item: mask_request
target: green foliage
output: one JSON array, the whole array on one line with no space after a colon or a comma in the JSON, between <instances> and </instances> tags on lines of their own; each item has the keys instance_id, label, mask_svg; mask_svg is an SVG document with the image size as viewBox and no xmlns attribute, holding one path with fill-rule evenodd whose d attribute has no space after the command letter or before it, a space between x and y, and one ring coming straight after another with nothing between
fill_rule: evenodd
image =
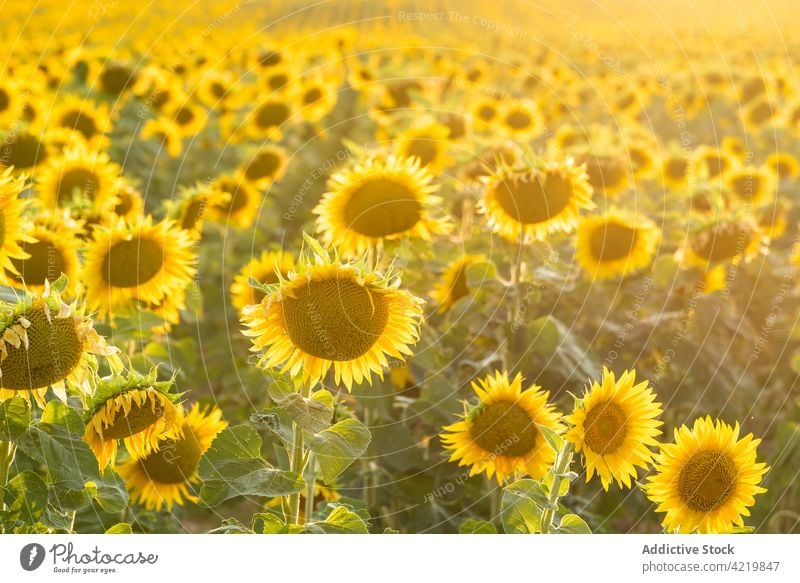
<instances>
[{"instance_id":1,"label":"green foliage","mask_svg":"<svg viewBox=\"0 0 800 583\"><path fill-rule=\"evenodd\" d=\"M274 403L288 414L290 418L304 430L313 433L318 433L330 427L333 417L333 396L325 389L317 391L307 398L296 392L290 384L277 378L270 385L268 389L269 394Z\"/></svg>"},{"instance_id":2,"label":"green foliage","mask_svg":"<svg viewBox=\"0 0 800 583\"><path fill-rule=\"evenodd\" d=\"M337 423L328 429L307 438L308 447L314 453L320 468L324 482L329 485L349 466L366 451L371 439L371 435L368 429L359 421L355 419L346 419Z\"/></svg>"},{"instance_id":3,"label":"green foliage","mask_svg":"<svg viewBox=\"0 0 800 583\"><path fill-rule=\"evenodd\" d=\"M31 412L27 401L21 397L14 397L0 403L0 440L15 440L26 431L31 421Z\"/></svg>"},{"instance_id":4,"label":"green foliage","mask_svg":"<svg viewBox=\"0 0 800 583\"><path fill-rule=\"evenodd\" d=\"M224 430L215 440L212 446L201 459L198 472L203 482L200 492L201 502L207 506L215 506L229 499L240 496L258 496L267 497L282 496L298 492L303 489L305 483L300 475L272 467L261 455L262 438L253 428L245 426L236 426Z\"/></svg>"}]
</instances>

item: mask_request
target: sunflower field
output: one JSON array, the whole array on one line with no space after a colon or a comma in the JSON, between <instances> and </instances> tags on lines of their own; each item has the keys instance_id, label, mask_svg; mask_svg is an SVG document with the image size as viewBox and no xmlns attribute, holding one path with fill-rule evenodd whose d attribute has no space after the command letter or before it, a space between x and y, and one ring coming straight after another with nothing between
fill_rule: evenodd
<instances>
[{"instance_id":1,"label":"sunflower field","mask_svg":"<svg viewBox=\"0 0 800 583\"><path fill-rule=\"evenodd\" d=\"M0 533L800 533L800 102L792 1L681 0L656 8L647 2L404 1L190 0L156 3L127 0L3 2L0 96Z\"/></svg>"}]
</instances>

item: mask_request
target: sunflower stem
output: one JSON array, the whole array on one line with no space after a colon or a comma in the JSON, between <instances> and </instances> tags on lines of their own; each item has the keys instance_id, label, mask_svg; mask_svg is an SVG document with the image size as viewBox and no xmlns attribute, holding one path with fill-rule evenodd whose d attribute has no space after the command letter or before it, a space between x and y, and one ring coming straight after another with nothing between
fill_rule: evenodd
<instances>
[{"instance_id":1,"label":"sunflower stem","mask_svg":"<svg viewBox=\"0 0 800 583\"><path fill-rule=\"evenodd\" d=\"M307 485L306 486L305 515L305 522L311 521L311 517L314 510L314 494L316 474L316 468L315 461L312 454L309 453L306 478Z\"/></svg>"},{"instance_id":2,"label":"sunflower stem","mask_svg":"<svg viewBox=\"0 0 800 583\"><path fill-rule=\"evenodd\" d=\"M520 283L521 279L520 276L523 264L522 261L522 252L524 244L524 237L521 233L517 246L512 247L512 253L514 253L514 263L511 268L509 280L507 281L508 289L508 293L511 294L511 301L507 303L506 341L502 356L502 362L503 370L511 374L511 360L513 353L514 355L516 345L515 338L521 304Z\"/></svg>"},{"instance_id":3,"label":"sunflower stem","mask_svg":"<svg viewBox=\"0 0 800 583\"><path fill-rule=\"evenodd\" d=\"M293 424L293 440L290 463L290 470L302 476L307 459L304 441L303 428L295 422ZM296 492L288 497L288 510L287 523L294 525L299 524L300 516L300 493ZM301 395L306 398L310 396L311 388L304 383L300 389Z\"/></svg>"},{"instance_id":4,"label":"sunflower stem","mask_svg":"<svg viewBox=\"0 0 800 583\"><path fill-rule=\"evenodd\" d=\"M568 472L571 462L574 449L574 444L565 440L564 444L557 455L556 461L553 471L553 478L548 497L551 506L543 510L541 522L541 530L542 534L548 534L551 532L555 515L555 510L561 497L560 492L562 481L567 478L562 477Z\"/></svg>"}]
</instances>

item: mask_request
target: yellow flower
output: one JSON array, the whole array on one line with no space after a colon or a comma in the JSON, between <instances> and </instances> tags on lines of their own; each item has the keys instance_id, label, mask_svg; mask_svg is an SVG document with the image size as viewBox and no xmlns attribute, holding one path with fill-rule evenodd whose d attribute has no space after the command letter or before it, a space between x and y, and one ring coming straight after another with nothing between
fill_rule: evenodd
<instances>
[{"instance_id":1,"label":"yellow flower","mask_svg":"<svg viewBox=\"0 0 800 583\"><path fill-rule=\"evenodd\" d=\"M349 390L354 383L371 382L372 372L383 378L383 367L388 366L387 355L402 360L411 353L410 346L418 342L423 301L406 291L395 289L400 280L390 273L383 275L373 271L365 261L343 263L336 259L332 260L316 242L309 238L312 255L303 254L297 264L297 272L290 272L288 279L281 278L279 283L265 289L266 295L259 304L245 307L241 318L247 328L245 334L253 339L252 351L263 352L258 364L266 368L281 367L293 376L301 375L303 382L312 385L321 381L332 367L336 384L343 383Z\"/></svg>"},{"instance_id":2,"label":"yellow flower","mask_svg":"<svg viewBox=\"0 0 800 583\"><path fill-rule=\"evenodd\" d=\"M88 207L93 207L98 210L111 210L116 203L115 198L118 180L121 170L105 153L87 150L83 145L72 148L68 148L62 156L51 160L37 172L37 193L42 208L47 211L67 207L81 209Z\"/></svg>"},{"instance_id":3,"label":"yellow flower","mask_svg":"<svg viewBox=\"0 0 800 583\"><path fill-rule=\"evenodd\" d=\"M661 178L665 187L677 190L685 186L687 182L687 178L690 167L690 160L680 155L672 154L665 157L662 163L662 171Z\"/></svg>"},{"instance_id":4,"label":"yellow flower","mask_svg":"<svg viewBox=\"0 0 800 583\"><path fill-rule=\"evenodd\" d=\"M139 137L143 140L147 140L151 139L157 141L169 157L176 158L183 152L183 137L182 133L176 124L171 119L164 117L158 117L147 121L142 128Z\"/></svg>"},{"instance_id":5,"label":"yellow flower","mask_svg":"<svg viewBox=\"0 0 800 583\"><path fill-rule=\"evenodd\" d=\"M385 241L414 236L429 241L432 235L447 232L449 226L445 219L434 217L434 209L442 203L439 197L432 194L438 188L430 183L433 176L420 166L418 159L402 159L390 156L383 160L372 157L334 175L329 182L329 189L313 212L318 215L317 229L323 236L325 241L333 243L342 253L349 255L359 255L371 249L381 247Z\"/></svg>"},{"instance_id":6,"label":"yellow flower","mask_svg":"<svg viewBox=\"0 0 800 583\"><path fill-rule=\"evenodd\" d=\"M736 201L746 203L756 207L769 202L774 199L777 189L777 183L774 173L765 166L756 167L744 165L731 170L725 177L725 182L730 193L735 197Z\"/></svg>"},{"instance_id":7,"label":"yellow flower","mask_svg":"<svg viewBox=\"0 0 800 583\"><path fill-rule=\"evenodd\" d=\"M553 463L556 453L543 436L537 425L546 427L555 432L563 431L560 416L548 402L549 393L535 384L523 391L521 373L509 382L507 372L497 372L471 384L479 399L479 404L469 410L461 421L444 428L446 432L441 437L444 447L452 452L448 461L458 461L460 466L471 466L470 475L474 475L485 471L490 480L494 475L500 484L516 472L526 474L535 479L542 479Z\"/></svg>"},{"instance_id":8,"label":"yellow flower","mask_svg":"<svg viewBox=\"0 0 800 583\"><path fill-rule=\"evenodd\" d=\"M95 227L92 239L87 246L84 272L87 302L91 309L99 311L101 317L116 317L132 310L137 300L149 304L160 304L164 299L188 286L195 272L195 259L192 236L168 220L154 224L150 216L128 224L124 219L117 219L108 226L102 225Z\"/></svg>"},{"instance_id":9,"label":"yellow flower","mask_svg":"<svg viewBox=\"0 0 800 583\"><path fill-rule=\"evenodd\" d=\"M766 158L765 165L770 168L779 180L791 179L800 175L800 163L795 156L788 152L774 152Z\"/></svg>"},{"instance_id":10,"label":"yellow flower","mask_svg":"<svg viewBox=\"0 0 800 583\"><path fill-rule=\"evenodd\" d=\"M286 279L294 267L293 257L288 253L282 251L274 252L263 251L259 258L254 258L239 270L230 289L232 302L239 313L248 305L260 304L265 295L264 291L250 286L248 282L252 278L264 285L271 285L279 282L278 272Z\"/></svg>"},{"instance_id":11,"label":"yellow flower","mask_svg":"<svg viewBox=\"0 0 800 583\"><path fill-rule=\"evenodd\" d=\"M158 449L162 440L168 438L175 439L181 437L179 411L174 404L177 395L168 393L173 382L156 382L156 374L154 370L147 375L140 375L135 372L101 379L96 391L89 399L88 410L84 438L95 454L101 471L116 460L119 440L122 440L130 456L136 458L145 457Z\"/></svg>"},{"instance_id":12,"label":"yellow flower","mask_svg":"<svg viewBox=\"0 0 800 583\"><path fill-rule=\"evenodd\" d=\"M440 171L449 164L450 160L447 154L450 130L445 126L433 120L426 123L417 125L399 135L395 142L395 150L399 158L417 158L422 166L433 172Z\"/></svg>"},{"instance_id":13,"label":"yellow flower","mask_svg":"<svg viewBox=\"0 0 800 583\"><path fill-rule=\"evenodd\" d=\"M224 175L217 177L211 186L220 196L217 202L208 208L208 215L210 219L227 227L233 227L243 229L250 228L257 219L264 198L258 188L254 186L237 173L232 175Z\"/></svg>"},{"instance_id":14,"label":"yellow flower","mask_svg":"<svg viewBox=\"0 0 800 583\"><path fill-rule=\"evenodd\" d=\"M571 232L576 225L580 209L592 207L592 189L583 168L576 166L570 158L562 162L547 162L540 167L522 171L514 171L503 165L492 175L482 179L485 183L485 190L480 209L488 215L490 225L493 230L512 242L520 240L542 240L552 232Z\"/></svg>"},{"instance_id":15,"label":"yellow flower","mask_svg":"<svg viewBox=\"0 0 800 583\"><path fill-rule=\"evenodd\" d=\"M105 104L97 104L89 100L85 100L71 94L66 96L63 102L56 106L51 121L54 126L64 128L81 136L90 148L96 150L107 145L108 141L105 135L111 132L112 126L108 108Z\"/></svg>"},{"instance_id":16,"label":"yellow flower","mask_svg":"<svg viewBox=\"0 0 800 583\"><path fill-rule=\"evenodd\" d=\"M50 155L50 149L48 143L41 139L41 135L27 131L11 132L5 136L0 153L0 167L12 167L18 172L22 170L29 170L46 161Z\"/></svg>"},{"instance_id":17,"label":"yellow flower","mask_svg":"<svg viewBox=\"0 0 800 583\"><path fill-rule=\"evenodd\" d=\"M258 149L241 167L241 173L242 177L254 185L257 189L266 190L275 181L279 180L282 176L286 169L287 161L287 156L285 150L277 146L271 145L265 145Z\"/></svg>"},{"instance_id":18,"label":"yellow flower","mask_svg":"<svg viewBox=\"0 0 800 583\"><path fill-rule=\"evenodd\" d=\"M189 412L180 418L180 437L166 439L159 443L158 449L146 456L139 459L133 459L119 466L117 471L124 480L129 491L132 502L141 504L148 510L158 511L164 508L171 510L175 504L182 505L187 501L196 503L197 497L190 492L191 484L198 482L197 473L200 459L210 447L217 435L227 427L227 423L222 418L222 412L215 406L204 408L196 403Z\"/></svg>"},{"instance_id":19,"label":"yellow flower","mask_svg":"<svg viewBox=\"0 0 800 583\"><path fill-rule=\"evenodd\" d=\"M23 259L27 256L20 244L34 241L30 236L25 234L21 227L21 216L26 207L27 201L19 196L26 189L25 177L15 177L12 173L13 169L10 168L0 172L0 226L0 268L17 274L13 259Z\"/></svg>"},{"instance_id":20,"label":"yellow flower","mask_svg":"<svg viewBox=\"0 0 800 583\"><path fill-rule=\"evenodd\" d=\"M576 446L576 451L584 454L587 483L597 472L605 491L614 479L619 486L632 487L631 478L636 479L637 467L646 469L652 461L654 455L649 446L659 445L655 438L662 433L658 428L663 423L657 419L662 413L661 405L655 401L656 397L648 381L643 381L637 384L635 371L625 371L617 380L613 372L604 367L602 382L594 381L588 392L579 402L567 420L572 427L565 437Z\"/></svg>"},{"instance_id":21,"label":"yellow flower","mask_svg":"<svg viewBox=\"0 0 800 583\"><path fill-rule=\"evenodd\" d=\"M186 98L178 98L173 102L164 107L163 117L170 122L172 127L177 131L181 138L189 138L194 136L200 132L206 125L208 117L207 111L201 106L190 101Z\"/></svg>"},{"instance_id":22,"label":"yellow flower","mask_svg":"<svg viewBox=\"0 0 800 583\"><path fill-rule=\"evenodd\" d=\"M612 154L592 154L586 153L576 157L577 164L585 164L587 177L593 192L611 198L617 195L629 185L631 171L630 162L619 156Z\"/></svg>"},{"instance_id":23,"label":"yellow flower","mask_svg":"<svg viewBox=\"0 0 800 583\"><path fill-rule=\"evenodd\" d=\"M293 113L292 107L289 101L279 96L275 96L263 101L252 110L245 121L245 129L252 138L265 138L278 141L282 136L284 131L291 120Z\"/></svg>"},{"instance_id":24,"label":"yellow flower","mask_svg":"<svg viewBox=\"0 0 800 583\"><path fill-rule=\"evenodd\" d=\"M679 252L678 259L686 259L689 264L705 269L709 269L721 263L737 260L741 258L748 260L758 254L762 243L762 234L752 220L746 219L725 218L710 224L697 231L691 233L683 247Z\"/></svg>"},{"instance_id":25,"label":"yellow flower","mask_svg":"<svg viewBox=\"0 0 800 583\"><path fill-rule=\"evenodd\" d=\"M655 223L645 216L613 210L602 216L591 216L583 218L580 222L577 235L577 262L592 278L602 279L625 276L646 268L651 264L660 241L661 231Z\"/></svg>"},{"instance_id":26,"label":"yellow flower","mask_svg":"<svg viewBox=\"0 0 800 583\"><path fill-rule=\"evenodd\" d=\"M644 489L649 499L658 504L656 511L666 513L662 523L666 531L684 533L720 533L731 532L735 526L744 527L743 516L749 516L749 509L754 503L754 496L767 491L758 485L768 469L764 463L756 463L756 449L760 441L750 434L740 439L738 422L732 427L724 422L707 417L696 419L691 430L685 425L675 431L675 443L661 446L661 453L656 457L655 474L649 476Z\"/></svg>"},{"instance_id":27,"label":"yellow flower","mask_svg":"<svg viewBox=\"0 0 800 583\"><path fill-rule=\"evenodd\" d=\"M468 284L467 272L474 265L487 262L485 255L465 255L448 266L442 276L442 280L433 291L432 295L438 306L437 313L443 313L449 310L457 302L461 299L468 296L470 292Z\"/></svg>"}]
</instances>

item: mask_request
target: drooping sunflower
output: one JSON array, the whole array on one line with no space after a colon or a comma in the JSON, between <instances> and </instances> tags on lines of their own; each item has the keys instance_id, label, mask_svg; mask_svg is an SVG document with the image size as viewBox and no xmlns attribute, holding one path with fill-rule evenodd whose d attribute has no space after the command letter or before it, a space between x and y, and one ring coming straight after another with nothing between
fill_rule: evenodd
<instances>
[{"instance_id":1,"label":"drooping sunflower","mask_svg":"<svg viewBox=\"0 0 800 583\"><path fill-rule=\"evenodd\" d=\"M565 437L575 445L576 451L584 455L587 483L596 472L607 491L612 481L616 481L619 487L632 487L631 478L636 479L637 467L646 469L652 461L654 455L649 446L659 446L656 437L662 433L659 428L663 423L657 419L662 413L661 405L655 401L656 397L648 380L636 383L636 371L626 371L617 379L613 372L604 367L602 380L593 382L588 392L578 401L574 410L566 419L572 427Z\"/></svg>"},{"instance_id":2,"label":"drooping sunflower","mask_svg":"<svg viewBox=\"0 0 800 583\"><path fill-rule=\"evenodd\" d=\"M640 214L633 214L617 210L613 210L601 216L587 216L580 221L577 234L577 247L576 258L579 265L593 278L604 279L626 276L646 268L651 264L660 242L661 232L658 226L650 219Z\"/></svg>"},{"instance_id":3,"label":"drooping sunflower","mask_svg":"<svg viewBox=\"0 0 800 583\"><path fill-rule=\"evenodd\" d=\"M180 437L166 439L160 442L157 450L142 458L131 460L118 466L118 472L124 480L129 491L132 502L142 504L148 510L156 511L165 507L170 511L175 504L182 505L187 501L196 503L197 499L191 492L190 488L198 479L196 474L200 459L211 446L217 435L227 427L227 422L223 420L221 410L215 406L203 407L196 403L189 412L180 418Z\"/></svg>"},{"instance_id":4,"label":"drooping sunflower","mask_svg":"<svg viewBox=\"0 0 800 583\"><path fill-rule=\"evenodd\" d=\"M118 178L121 172L119 166L112 162L106 154L98 151L89 151L84 147L68 148L62 156L50 160L37 174L37 193L42 208L47 211L67 207L82 209L86 207L109 210L116 204L115 195Z\"/></svg>"},{"instance_id":5,"label":"drooping sunflower","mask_svg":"<svg viewBox=\"0 0 800 583\"><path fill-rule=\"evenodd\" d=\"M434 210L441 202L440 198L432 194L438 187L431 184L433 176L425 169L421 167L418 159L389 156L385 159L371 157L335 174L329 181L329 189L313 212L320 216L317 220L317 231L321 233L325 241L333 243L341 253L352 255L358 255L372 248L380 247L385 241L408 237L417 237L428 241L433 234L446 233L449 226L446 219L435 217Z\"/></svg>"},{"instance_id":6,"label":"drooping sunflower","mask_svg":"<svg viewBox=\"0 0 800 583\"><path fill-rule=\"evenodd\" d=\"M593 192L611 198L616 196L630 184L631 172L630 162L621 156L610 153L584 153L577 156L577 163L585 165L588 181L592 188Z\"/></svg>"},{"instance_id":7,"label":"drooping sunflower","mask_svg":"<svg viewBox=\"0 0 800 583\"><path fill-rule=\"evenodd\" d=\"M777 190L777 184L774 173L765 166L757 166L744 165L729 171L725 177L725 181L728 190L738 202L748 203L756 208L773 199Z\"/></svg>"},{"instance_id":8,"label":"drooping sunflower","mask_svg":"<svg viewBox=\"0 0 800 583\"><path fill-rule=\"evenodd\" d=\"M400 158L408 158L415 157L419 159L421 165L434 172L439 171L448 165L450 161L447 151L450 144L449 139L450 130L442 124L434 121L417 125L400 134L395 141L395 150Z\"/></svg>"},{"instance_id":9,"label":"drooping sunflower","mask_svg":"<svg viewBox=\"0 0 800 583\"><path fill-rule=\"evenodd\" d=\"M375 271L366 259L343 263L337 258L333 259L314 239L306 238L310 251L303 253L297 263L297 269L276 284L264 288L265 296L259 304L248 306L242 311L242 321L246 327L245 334L253 339L252 351L263 352L258 364L265 368L281 368L294 376L300 374L304 382L312 385L320 381L333 367L336 384L343 383L349 390L354 383L371 382L372 372L383 378L383 368L388 364L387 355L402 360L411 353L410 346L417 343L422 317L422 301L407 291L397 289L400 278L390 272L382 274Z\"/></svg>"},{"instance_id":10,"label":"drooping sunflower","mask_svg":"<svg viewBox=\"0 0 800 583\"><path fill-rule=\"evenodd\" d=\"M696 419L691 429L685 425L675 430L675 443L662 445L655 461L655 473L649 477L644 489L649 499L658 504L656 512L666 512L662 524L666 531L682 533L725 533L744 526L743 516L750 516L748 508L754 504L754 496L767 491L758 485L768 469L765 463L756 463L758 440L752 434L739 438L740 429L737 422L733 427L720 420L713 420L709 417Z\"/></svg>"},{"instance_id":11,"label":"drooping sunflower","mask_svg":"<svg viewBox=\"0 0 800 583\"><path fill-rule=\"evenodd\" d=\"M32 225L26 225L26 231L32 239L19 242L24 254L25 258L11 258L14 269L5 269L1 280L14 287L30 291L39 292L44 290L45 282L54 283L62 274L66 276L68 282L64 292L67 297L75 297L81 281L79 253L81 242L77 235L77 230L65 220L44 220Z\"/></svg>"},{"instance_id":12,"label":"drooping sunflower","mask_svg":"<svg viewBox=\"0 0 800 583\"><path fill-rule=\"evenodd\" d=\"M131 185L120 180L115 195L117 203L113 210L114 215L132 221L137 219L142 215L144 208L144 201L141 193Z\"/></svg>"},{"instance_id":13,"label":"drooping sunflower","mask_svg":"<svg viewBox=\"0 0 800 583\"><path fill-rule=\"evenodd\" d=\"M85 430L83 438L95 453L101 471L116 461L119 440L122 440L130 456L134 458L145 457L158 449L162 439L176 439L181 437L180 413L175 403L179 395L169 392L173 381L156 381L157 375L155 369L143 376L133 371L101 379L94 393L88 398Z\"/></svg>"},{"instance_id":14,"label":"drooping sunflower","mask_svg":"<svg viewBox=\"0 0 800 583\"><path fill-rule=\"evenodd\" d=\"M218 202L210 206L208 210L208 215L211 220L224 225L244 229L251 227L256 220L263 201L263 197L258 188L242 177L239 173L218 176L210 186L219 194Z\"/></svg>"},{"instance_id":15,"label":"drooping sunflower","mask_svg":"<svg viewBox=\"0 0 800 583\"><path fill-rule=\"evenodd\" d=\"M471 465L470 475L474 475L485 471L490 480L494 475L500 484L516 472L524 473L535 479L542 479L555 460L556 453L541 433L537 425L546 427L557 433L562 431L561 417L552 405L548 405L549 392L536 385L523 390L521 373L510 382L507 373L498 371L471 384L479 399L479 404L466 412L462 420L443 429L448 432L441 436L445 449L451 450L449 461L458 461L460 466Z\"/></svg>"},{"instance_id":16,"label":"drooping sunflower","mask_svg":"<svg viewBox=\"0 0 800 583\"><path fill-rule=\"evenodd\" d=\"M235 308L240 312L248 305L260 304L265 295L263 290L250 286L248 282L252 278L264 285L271 285L279 282L277 272L287 279L294 266L294 260L291 254L281 251L275 252L263 251L260 257L254 258L240 269L236 275L230 289L232 302Z\"/></svg>"},{"instance_id":17,"label":"drooping sunflower","mask_svg":"<svg viewBox=\"0 0 800 583\"><path fill-rule=\"evenodd\" d=\"M323 119L336 105L338 98L337 86L332 81L321 76L317 76L313 78L305 80L302 85L297 91L297 96L300 106L300 112L302 116L306 121L314 123Z\"/></svg>"},{"instance_id":18,"label":"drooping sunflower","mask_svg":"<svg viewBox=\"0 0 800 583\"><path fill-rule=\"evenodd\" d=\"M21 217L28 202L19 195L26 189L26 180L24 176L14 176L12 167L0 172L0 227L0 269L16 273L16 268L13 263L13 259L24 259L26 255L22 248L21 243L33 241L29 235L25 234L21 227Z\"/></svg>"},{"instance_id":19,"label":"drooping sunflower","mask_svg":"<svg viewBox=\"0 0 800 583\"><path fill-rule=\"evenodd\" d=\"M153 218L149 216L137 221L129 222L118 218L108 226L102 225L95 227L92 241L87 245L84 273L86 289L86 300L91 309L99 311L101 317L118 316L134 308L137 300L147 304L160 304L165 298L187 287L195 272L194 240L187 231L182 230L171 221L166 220L153 224Z\"/></svg>"},{"instance_id":20,"label":"drooping sunflower","mask_svg":"<svg viewBox=\"0 0 800 583\"><path fill-rule=\"evenodd\" d=\"M704 145L697 148L692 156L690 164L690 173L694 176L709 178L713 178L724 175L735 166L737 159L735 155L726 150Z\"/></svg>"},{"instance_id":21,"label":"drooping sunflower","mask_svg":"<svg viewBox=\"0 0 800 583\"><path fill-rule=\"evenodd\" d=\"M213 187L210 184L199 182L191 187L180 187L175 200L171 204L170 214L180 228L197 237L202 233L203 225L210 210L228 202L231 195Z\"/></svg>"},{"instance_id":22,"label":"drooping sunflower","mask_svg":"<svg viewBox=\"0 0 800 583\"><path fill-rule=\"evenodd\" d=\"M74 302L70 306L63 302L60 294L67 282L62 278L51 288L48 281L41 295L29 295L15 304L1 302L0 308L0 388L9 391L32 391L41 397L41 389L53 388L60 396L64 396L67 384L85 393L90 393L97 364L94 356L101 355L116 360L117 349L106 344L105 340L94 330L92 320L84 315L84 307Z\"/></svg>"},{"instance_id":23,"label":"drooping sunflower","mask_svg":"<svg viewBox=\"0 0 800 583\"><path fill-rule=\"evenodd\" d=\"M490 224L493 230L512 242L521 240L543 240L550 232L571 232L576 225L580 208L592 208L592 188L583 167L576 166L571 157L561 162L552 161L524 171L515 171L503 165L492 175L482 179L485 183L484 195L479 208L488 215Z\"/></svg>"},{"instance_id":24,"label":"drooping sunflower","mask_svg":"<svg viewBox=\"0 0 800 583\"><path fill-rule=\"evenodd\" d=\"M761 232L757 225L749 218L730 218L714 222L690 234L687 240L678 254L678 259L686 259L689 264L705 269L710 269L720 264L741 259L749 260L759 253L763 238Z\"/></svg>"},{"instance_id":25,"label":"drooping sunflower","mask_svg":"<svg viewBox=\"0 0 800 583\"><path fill-rule=\"evenodd\" d=\"M680 189L686 185L688 178L688 173L690 169L690 160L678 154L672 154L665 157L662 163L661 179L665 187L673 189Z\"/></svg>"},{"instance_id":26,"label":"drooping sunflower","mask_svg":"<svg viewBox=\"0 0 800 583\"><path fill-rule=\"evenodd\" d=\"M432 293L432 295L438 306L437 313L443 313L447 311L461 299L468 296L470 293L468 278L468 271L472 266L483 263L485 264L487 260L485 256L481 255L465 255L448 266L442 275L441 280L437 285Z\"/></svg>"}]
</instances>

